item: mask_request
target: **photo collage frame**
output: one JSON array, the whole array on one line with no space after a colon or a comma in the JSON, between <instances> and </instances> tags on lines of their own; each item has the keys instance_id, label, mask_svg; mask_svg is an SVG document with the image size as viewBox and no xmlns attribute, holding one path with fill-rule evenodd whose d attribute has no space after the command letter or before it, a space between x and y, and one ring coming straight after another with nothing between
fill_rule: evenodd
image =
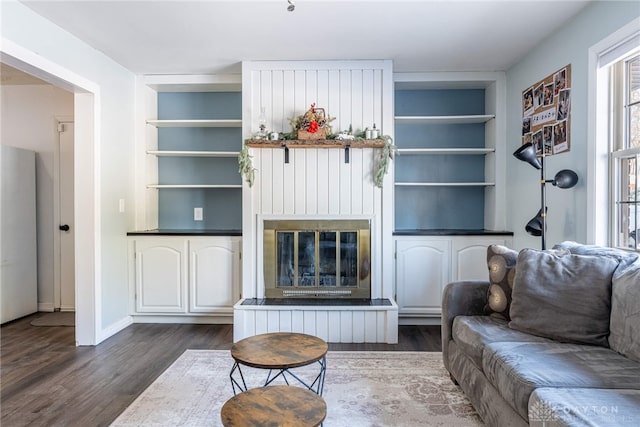
<instances>
[{"instance_id":1,"label":"photo collage frame","mask_svg":"<svg viewBox=\"0 0 640 427\"><path fill-rule=\"evenodd\" d=\"M522 92L522 145L531 142L536 150L536 154L540 156L544 152L545 156L553 155L570 151L571 86L571 65L569 64L529 87Z\"/></svg>"}]
</instances>

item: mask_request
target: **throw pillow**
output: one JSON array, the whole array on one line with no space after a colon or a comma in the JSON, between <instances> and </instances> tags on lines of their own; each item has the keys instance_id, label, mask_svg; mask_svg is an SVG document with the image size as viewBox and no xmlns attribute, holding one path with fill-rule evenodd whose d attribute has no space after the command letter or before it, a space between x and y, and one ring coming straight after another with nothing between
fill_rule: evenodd
<instances>
[{"instance_id":1,"label":"throw pillow","mask_svg":"<svg viewBox=\"0 0 640 427\"><path fill-rule=\"evenodd\" d=\"M515 268L518 255L518 252L507 247L499 245L490 245L487 249L487 262L489 273L489 278L490 284L487 297L487 303L485 306L485 313L492 316L510 320L509 313L512 296L513 281L515 274Z\"/></svg>"},{"instance_id":2,"label":"throw pillow","mask_svg":"<svg viewBox=\"0 0 640 427\"><path fill-rule=\"evenodd\" d=\"M609 325L610 317L612 276L618 265L618 260L608 256L578 255L569 253L540 251L532 249L524 249L519 253L512 297L509 326L514 329L563 342L581 343L608 346Z\"/></svg>"}]
</instances>

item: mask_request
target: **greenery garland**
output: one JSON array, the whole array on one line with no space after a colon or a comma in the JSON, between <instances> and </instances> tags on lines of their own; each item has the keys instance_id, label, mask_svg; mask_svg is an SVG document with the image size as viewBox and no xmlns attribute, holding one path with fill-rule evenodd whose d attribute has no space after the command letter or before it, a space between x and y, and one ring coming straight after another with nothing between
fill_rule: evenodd
<instances>
[{"instance_id":1,"label":"greenery garland","mask_svg":"<svg viewBox=\"0 0 640 427\"><path fill-rule=\"evenodd\" d=\"M393 159L394 153L396 153L398 149L393 143L393 141L391 137L387 135L381 136L384 140L384 145L382 149L380 157L378 161L374 180L375 184L378 188L382 188L383 184L384 176L388 173L389 161Z\"/></svg>"},{"instance_id":2,"label":"greenery garland","mask_svg":"<svg viewBox=\"0 0 640 427\"><path fill-rule=\"evenodd\" d=\"M247 145L243 143L243 147L238 156L239 172L245 179L249 185L249 188L253 186L255 178L255 169L252 163L252 157L249 153L249 149Z\"/></svg>"}]
</instances>

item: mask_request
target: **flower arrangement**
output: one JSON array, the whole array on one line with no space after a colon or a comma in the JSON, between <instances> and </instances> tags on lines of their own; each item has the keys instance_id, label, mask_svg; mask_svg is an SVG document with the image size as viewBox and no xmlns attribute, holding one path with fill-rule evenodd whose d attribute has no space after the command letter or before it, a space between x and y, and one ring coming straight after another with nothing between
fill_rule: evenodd
<instances>
[{"instance_id":1,"label":"flower arrangement","mask_svg":"<svg viewBox=\"0 0 640 427\"><path fill-rule=\"evenodd\" d=\"M292 127L292 132L298 139L325 139L330 133L330 122L336 118L327 117L323 108L316 108L316 104L312 103L309 110L307 110L304 114L290 120Z\"/></svg>"}]
</instances>

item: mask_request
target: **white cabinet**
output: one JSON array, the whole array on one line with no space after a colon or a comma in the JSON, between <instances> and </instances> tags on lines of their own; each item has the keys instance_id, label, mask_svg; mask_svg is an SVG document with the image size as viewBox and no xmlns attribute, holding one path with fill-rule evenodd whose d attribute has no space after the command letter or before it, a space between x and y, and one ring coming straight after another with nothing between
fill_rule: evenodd
<instances>
[{"instance_id":1,"label":"white cabinet","mask_svg":"<svg viewBox=\"0 0 640 427\"><path fill-rule=\"evenodd\" d=\"M238 239L216 237L190 240L189 245L190 276L189 283L189 311L193 313L209 313L217 309L232 307L240 298L239 290L240 252L240 243Z\"/></svg>"},{"instance_id":2,"label":"white cabinet","mask_svg":"<svg viewBox=\"0 0 640 427\"><path fill-rule=\"evenodd\" d=\"M240 299L239 289L240 277L240 236L133 236L130 241L130 250L132 254L130 277L132 281L133 294L132 309L134 315L206 315L219 314L230 315L234 304Z\"/></svg>"},{"instance_id":3,"label":"white cabinet","mask_svg":"<svg viewBox=\"0 0 640 427\"><path fill-rule=\"evenodd\" d=\"M166 237L156 237L148 239L139 239L135 241L135 289L136 293L135 310L140 313L184 313L186 309L185 293L186 289L186 240Z\"/></svg>"},{"instance_id":4,"label":"white cabinet","mask_svg":"<svg viewBox=\"0 0 640 427\"><path fill-rule=\"evenodd\" d=\"M400 317L435 317L441 315L441 306L442 292L448 282L460 280L488 280L488 273L486 261L486 250L489 245L496 244L510 246L513 238L509 235L493 235L489 236L395 236L396 260L396 298Z\"/></svg>"},{"instance_id":5,"label":"white cabinet","mask_svg":"<svg viewBox=\"0 0 640 427\"><path fill-rule=\"evenodd\" d=\"M450 282L450 270L451 242L446 239L437 240L417 238L412 238L407 240L396 240L396 248L397 278L396 299L399 309L399 315L438 315L440 311L442 289L444 284Z\"/></svg>"}]
</instances>

